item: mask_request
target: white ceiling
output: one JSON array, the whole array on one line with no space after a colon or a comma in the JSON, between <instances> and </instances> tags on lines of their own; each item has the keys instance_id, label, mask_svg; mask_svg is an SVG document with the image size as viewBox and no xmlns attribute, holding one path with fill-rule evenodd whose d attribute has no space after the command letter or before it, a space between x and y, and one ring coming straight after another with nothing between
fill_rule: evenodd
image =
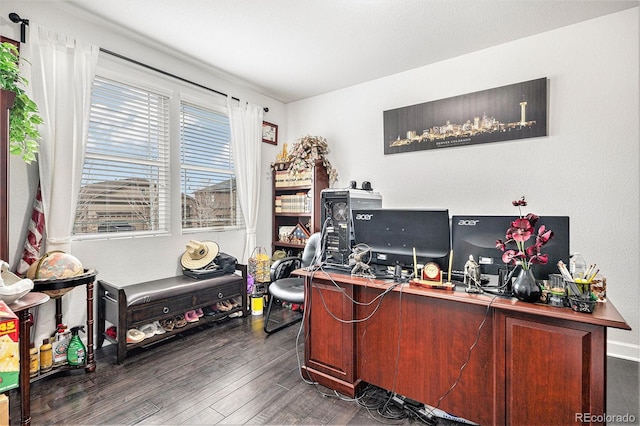
<instances>
[{"instance_id":1,"label":"white ceiling","mask_svg":"<svg viewBox=\"0 0 640 426\"><path fill-rule=\"evenodd\" d=\"M238 77L265 94L287 103L404 71L632 7L638 7L638 0L292 0L76 0L69 3L122 28L130 36L132 31L163 46L178 50L221 71Z\"/></svg>"}]
</instances>

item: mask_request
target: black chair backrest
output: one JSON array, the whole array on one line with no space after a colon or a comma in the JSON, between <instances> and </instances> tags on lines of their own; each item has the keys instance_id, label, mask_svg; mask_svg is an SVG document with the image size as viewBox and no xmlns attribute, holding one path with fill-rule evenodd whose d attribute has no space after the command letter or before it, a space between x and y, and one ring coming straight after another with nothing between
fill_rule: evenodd
<instances>
[{"instance_id":1,"label":"black chair backrest","mask_svg":"<svg viewBox=\"0 0 640 426\"><path fill-rule=\"evenodd\" d=\"M319 255L321 239L321 233L313 233L308 239L303 252L302 257L302 267L307 267L311 265L317 253ZM320 261L317 258L316 261Z\"/></svg>"},{"instance_id":2,"label":"black chair backrest","mask_svg":"<svg viewBox=\"0 0 640 426\"><path fill-rule=\"evenodd\" d=\"M271 282L273 282L283 278L288 278L294 270L301 268L301 259L298 257L288 257L277 261L272 266L270 272L271 278Z\"/></svg>"},{"instance_id":3,"label":"black chair backrest","mask_svg":"<svg viewBox=\"0 0 640 426\"><path fill-rule=\"evenodd\" d=\"M320 242L321 243L320 233L314 233L308 239L302 254L302 257L287 257L277 260L271 265L270 272L270 276L271 282L284 278L288 278L294 270L304 267L310 266L314 260L319 261ZM315 259L317 254L319 259Z\"/></svg>"}]
</instances>

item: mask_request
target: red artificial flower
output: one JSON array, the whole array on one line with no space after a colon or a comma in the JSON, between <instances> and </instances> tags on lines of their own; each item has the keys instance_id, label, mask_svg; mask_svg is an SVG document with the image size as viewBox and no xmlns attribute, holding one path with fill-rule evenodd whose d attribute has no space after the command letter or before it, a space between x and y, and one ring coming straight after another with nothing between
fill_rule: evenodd
<instances>
[{"instance_id":1,"label":"red artificial flower","mask_svg":"<svg viewBox=\"0 0 640 426\"><path fill-rule=\"evenodd\" d=\"M542 248L554 235L553 231L549 230L542 224L536 233L535 227L539 220L539 216L529 212L525 217L520 210L519 217L511 223L505 234L506 241L496 240L496 248L503 252L502 259L504 263L510 264L521 264L524 270L528 270L532 264L546 264L548 261L548 255L540 253ZM512 202L513 206L520 208L520 207L528 205L524 196ZM535 242L526 248L525 244L528 241L535 234ZM507 249L507 244L515 244L516 249Z\"/></svg>"},{"instance_id":2,"label":"red artificial flower","mask_svg":"<svg viewBox=\"0 0 640 426\"><path fill-rule=\"evenodd\" d=\"M523 195L521 198L522 199L516 200L512 202L513 206L519 207L520 206L526 206L527 204Z\"/></svg>"},{"instance_id":3,"label":"red artificial flower","mask_svg":"<svg viewBox=\"0 0 640 426\"><path fill-rule=\"evenodd\" d=\"M541 225L538 231L538 234L536 238L536 241L541 243L542 245L546 244L549 240L553 238L554 234L552 230L546 230L546 229L545 225Z\"/></svg>"},{"instance_id":4,"label":"red artificial flower","mask_svg":"<svg viewBox=\"0 0 640 426\"><path fill-rule=\"evenodd\" d=\"M520 218L511 223L512 227L508 230L507 235L511 234L511 238L516 241L521 242L527 241L535 230L528 219Z\"/></svg>"},{"instance_id":5,"label":"red artificial flower","mask_svg":"<svg viewBox=\"0 0 640 426\"><path fill-rule=\"evenodd\" d=\"M524 253L515 251L516 250L506 250L502 256L502 259L504 263L511 263L516 264L518 260L519 261L526 259L526 255Z\"/></svg>"},{"instance_id":6,"label":"red artificial flower","mask_svg":"<svg viewBox=\"0 0 640 426\"><path fill-rule=\"evenodd\" d=\"M539 254L535 256L534 256L529 259L529 263L534 264L547 264L548 260L548 255L546 254Z\"/></svg>"},{"instance_id":7,"label":"red artificial flower","mask_svg":"<svg viewBox=\"0 0 640 426\"><path fill-rule=\"evenodd\" d=\"M540 252L540 250L541 244L536 243L536 244L529 246L526 250L527 257L531 258L537 256Z\"/></svg>"}]
</instances>

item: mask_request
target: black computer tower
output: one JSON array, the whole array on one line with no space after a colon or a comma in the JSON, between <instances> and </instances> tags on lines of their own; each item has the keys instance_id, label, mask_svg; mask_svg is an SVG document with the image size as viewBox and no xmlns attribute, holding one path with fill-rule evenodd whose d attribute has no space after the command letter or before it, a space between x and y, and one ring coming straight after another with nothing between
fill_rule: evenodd
<instances>
[{"instance_id":1,"label":"black computer tower","mask_svg":"<svg viewBox=\"0 0 640 426\"><path fill-rule=\"evenodd\" d=\"M326 189L321 191L322 223L325 237L323 259L328 266L336 266L343 267L349 265L349 257L354 241L353 227L351 213L353 209L374 208L382 208L382 196L376 192L357 189Z\"/></svg>"}]
</instances>

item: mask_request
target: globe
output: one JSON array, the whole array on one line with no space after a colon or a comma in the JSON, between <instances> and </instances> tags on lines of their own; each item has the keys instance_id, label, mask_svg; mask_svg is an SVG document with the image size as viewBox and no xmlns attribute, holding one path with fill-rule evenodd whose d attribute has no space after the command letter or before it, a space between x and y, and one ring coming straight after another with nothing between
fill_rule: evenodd
<instances>
[{"instance_id":1,"label":"globe","mask_svg":"<svg viewBox=\"0 0 640 426\"><path fill-rule=\"evenodd\" d=\"M83 266L79 259L72 255L61 251L47 252L38 262L33 263L27 272L27 277L31 279L60 279L72 277L80 275L84 272Z\"/></svg>"}]
</instances>

